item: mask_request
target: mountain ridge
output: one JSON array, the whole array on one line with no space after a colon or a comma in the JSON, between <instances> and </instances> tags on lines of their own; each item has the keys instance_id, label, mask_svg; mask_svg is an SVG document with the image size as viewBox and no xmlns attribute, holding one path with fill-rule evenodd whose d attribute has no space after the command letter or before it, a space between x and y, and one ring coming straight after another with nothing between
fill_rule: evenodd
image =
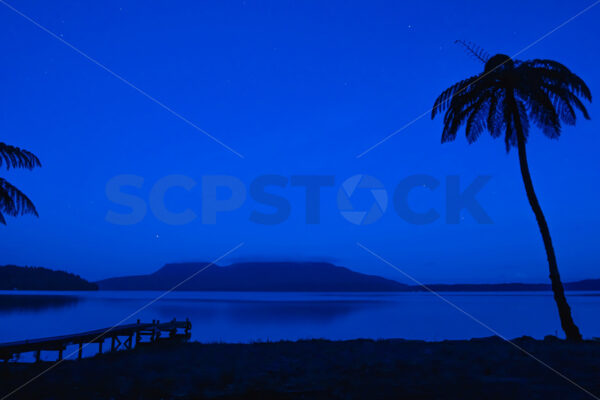
<instances>
[{"instance_id":1,"label":"mountain ridge","mask_svg":"<svg viewBox=\"0 0 600 400\"><path fill-rule=\"evenodd\" d=\"M360 291L400 291L407 285L378 276L362 274L345 268L328 263L278 262L244 262L223 267L206 263L186 263L166 264L152 274L110 278L96 282L102 290L167 290L177 285L177 290L208 291Z\"/></svg>"},{"instance_id":2,"label":"mountain ridge","mask_svg":"<svg viewBox=\"0 0 600 400\"><path fill-rule=\"evenodd\" d=\"M220 266L206 262L190 262L188 263L167 263L151 274L115 277L97 281L100 290L169 290L176 286L175 290L188 291L253 291L344 292L423 292L428 290L420 285L408 285L389 279L374 275L363 274L344 267L325 262L242 262L224 266ZM513 283L456 284L429 284L425 286L434 291L448 292L505 291L550 291L552 286L548 283ZM589 291L600 290L600 279L587 279L563 284L566 290L575 291Z\"/></svg>"},{"instance_id":3,"label":"mountain ridge","mask_svg":"<svg viewBox=\"0 0 600 400\"><path fill-rule=\"evenodd\" d=\"M5 265L0 267L0 290L85 290L85 291L98 289L97 285L86 280L77 275L68 272L40 267Z\"/></svg>"}]
</instances>

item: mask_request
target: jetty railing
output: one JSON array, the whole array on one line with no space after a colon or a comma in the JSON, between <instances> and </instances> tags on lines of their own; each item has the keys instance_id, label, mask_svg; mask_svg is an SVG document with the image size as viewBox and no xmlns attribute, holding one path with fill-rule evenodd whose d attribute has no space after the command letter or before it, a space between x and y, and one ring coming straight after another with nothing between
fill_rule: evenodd
<instances>
[{"instance_id":1,"label":"jetty railing","mask_svg":"<svg viewBox=\"0 0 600 400\"><path fill-rule=\"evenodd\" d=\"M79 345L78 360L83 357L83 347L91 343L98 343L98 353L102 353L103 343L110 338L110 351L116 351L120 349L131 349L143 342L150 344L170 340L188 340L191 336L191 323L188 319L181 321L174 320L162 323L156 319L149 323L141 323L139 319L135 324L119 325L115 327L53 337L27 340L4 343L0 343L0 359L6 362L23 353L34 352L36 362L41 362L41 351L58 351L57 361L62 360L64 351L68 345ZM169 334L163 337L163 333Z\"/></svg>"}]
</instances>

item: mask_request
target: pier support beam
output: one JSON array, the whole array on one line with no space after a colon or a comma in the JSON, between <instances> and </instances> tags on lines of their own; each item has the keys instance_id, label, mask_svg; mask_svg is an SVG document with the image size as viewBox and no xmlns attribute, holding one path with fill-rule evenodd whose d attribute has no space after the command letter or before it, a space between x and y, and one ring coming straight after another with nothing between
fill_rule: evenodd
<instances>
[{"instance_id":1,"label":"pier support beam","mask_svg":"<svg viewBox=\"0 0 600 400\"><path fill-rule=\"evenodd\" d=\"M184 331L186 339L187 337L188 339L191 335L190 330L191 332L191 323L189 320L189 318L186 318L185 322L185 331Z\"/></svg>"},{"instance_id":2,"label":"pier support beam","mask_svg":"<svg viewBox=\"0 0 600 400\"><path fill-rule=\"evenodd\" d=\"M124 344L126 349L132 349L133 335L134 334L130 334L126 340L125 340Z\"/></svg>"},{"instance_id":3,"label":"pier support beam","mask_svg":"<svg viewBox=\"0 0 600 400\"><path fill-rule=\"evenodd\" d=\"M137 347L141 340L140 330L138 328L135 333L135 346ZM137 322L138 326L140 324L140 320L138 318Z\"/></svg>"},{"instance_id":4,"label":"pier support beam","mask_svg":"<svg viewBox=\"0 0 600 400\"><path fill-rule=\"evenodd\" d=\"M7 362L23 353L33 352L36 363L42 362L41 351L58 351L57 361L64 360L64 351L70 346L78 346L77 359L82 359L84 344L98 343L98 353L103 354L103 342L111 337L110 351L117 351L122 347L126 349L132 349L144 341L144 337L148 337L150 343L160 342L168 340L188 339L192 328L189 319L182 321L173 320L161 324L159 320L154 320L150 323L141 323L138 319L137 324L120 325L116 327L54 337L20 341L16 342L0 343L0 362ZM185 330L185 334L181 334L180 330ZM164 338L160 336L165 332Z\"/></svg>"}]
</instances>

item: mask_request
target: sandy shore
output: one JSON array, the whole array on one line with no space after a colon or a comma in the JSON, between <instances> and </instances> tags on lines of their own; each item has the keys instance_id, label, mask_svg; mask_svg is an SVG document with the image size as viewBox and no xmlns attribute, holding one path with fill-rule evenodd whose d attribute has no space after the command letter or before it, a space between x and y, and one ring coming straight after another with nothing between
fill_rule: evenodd
<instances>
[{"instance_id":1,"label":"sandy shore","mask_svg":"<svg viewBox=\"0 0 600 400\"><path fill-rule=\"evenodd\" d=\"M504 341L496 337L466 341L427 342L398 340L308 341L244 344L205 344L195 343L162 345L103 355L80 361L65 361L9 398L24 399L173 399L200 398L229 399L237 398L344 399L590 399L594 397ZM550 338L543 341L520 337L515 343L583 388L600 397L600 342L568 343ZM51 363L37 365L3 365L0 387L2 396L48 367Z\"/></svg>"}]
</instances>

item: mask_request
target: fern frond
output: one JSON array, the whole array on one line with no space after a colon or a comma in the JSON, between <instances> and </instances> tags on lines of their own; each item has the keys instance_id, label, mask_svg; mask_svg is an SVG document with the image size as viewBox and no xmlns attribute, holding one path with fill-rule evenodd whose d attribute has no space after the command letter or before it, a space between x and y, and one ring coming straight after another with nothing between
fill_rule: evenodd
<instances>
[{"instance_id":1,"label":"fern frond","mask_svg":"<svg viewBox=\"0 0 600 400\"><path fill-rule=\"evenodd\" d=\"M453 43L460 44L467 52L469 54L485 64L490 58L490 54L483 49L479 46L473 43L462 40L457 40Z\"/></svg>"}]
</instances>

